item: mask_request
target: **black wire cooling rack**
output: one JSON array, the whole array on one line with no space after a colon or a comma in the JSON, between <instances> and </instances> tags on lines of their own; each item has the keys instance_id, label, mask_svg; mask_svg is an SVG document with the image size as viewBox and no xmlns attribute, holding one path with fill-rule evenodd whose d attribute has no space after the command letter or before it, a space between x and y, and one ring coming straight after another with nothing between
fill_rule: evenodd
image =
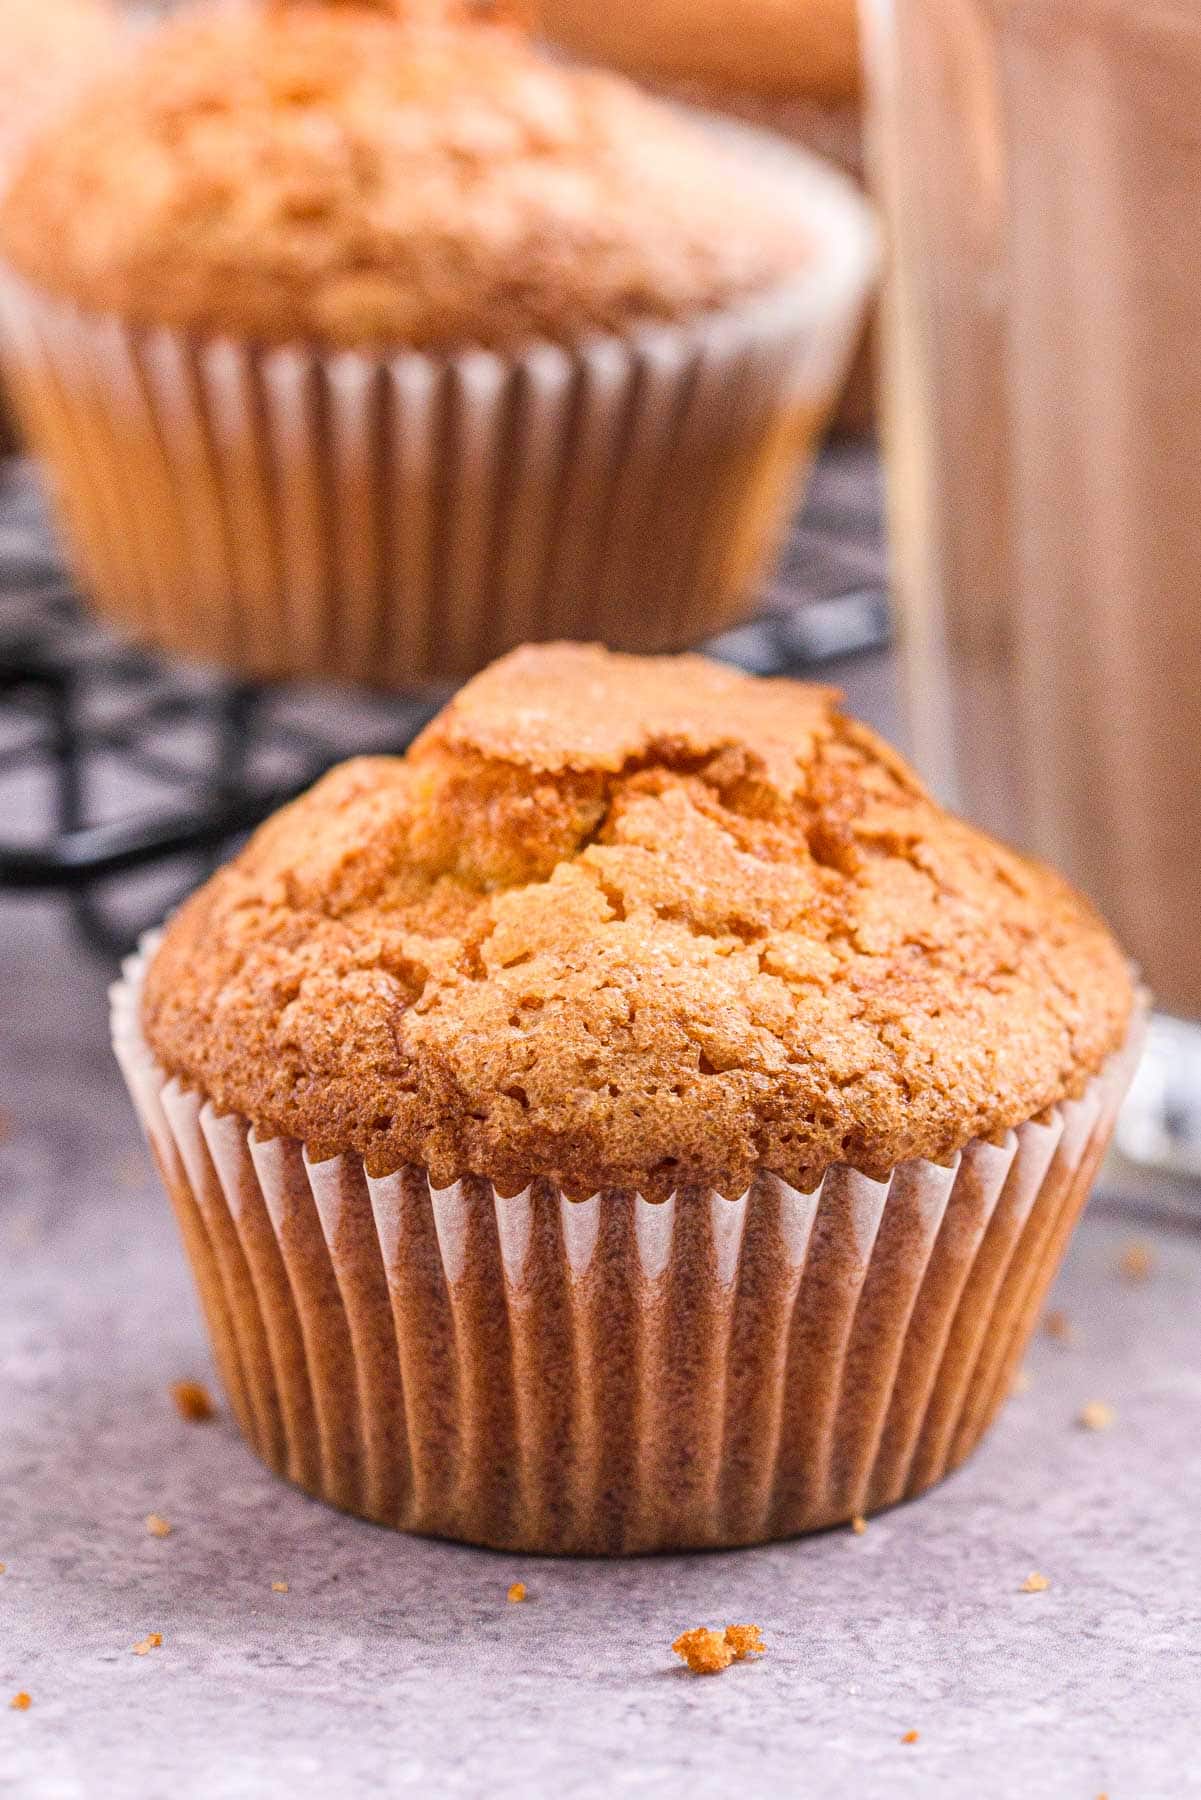
<instances>
[{"instance_id":1,"label":"black wire cooling rack","mask_svg":"<svg viewBox=\"0 0 1201 1800\"><path fill-rule=\"evenodd\" d=\"M445 696L407 697L294 684L250 685L170 664L124 646L91 621L71 590L29 465L16 460L0 464L0 890L61 892L86 943L103 956L119 955L248 830L334 763L353 753L404 749ZM876 463L869 448L846 444L825 453L807 502L756 619L706 646L709 653L758 673L809 673L834 660L882 647L889 630Z\"/></svg>"}]
</instances>

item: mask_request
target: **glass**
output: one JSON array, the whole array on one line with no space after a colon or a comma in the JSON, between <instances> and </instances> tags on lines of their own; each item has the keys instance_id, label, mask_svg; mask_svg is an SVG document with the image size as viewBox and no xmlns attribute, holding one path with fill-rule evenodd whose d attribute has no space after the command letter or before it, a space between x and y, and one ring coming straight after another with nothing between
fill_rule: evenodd
<instances>
[{"instance_id":1,"label":"glass","mask_svg":"<svg viewBox=\"0 0 1201 1800\"><path fill-rule=\"evenodd\" d=\"M885 303L886 431L896 588L915 757L936 791L988 828L1063 868L1099 905L1169 1012L1201 1021L1201 35L1201 7L1189 0L864 0L874 170L891 237L893 267ZM1143 1151L1188 1137L1194 1162L1201 1144L1201 1033L1161 1037L1161 1070L1176 1074L1139 1088L1152 1113L1171 1089L1172 1107L1134 1134Z\"/></svg>"}]
</instances>

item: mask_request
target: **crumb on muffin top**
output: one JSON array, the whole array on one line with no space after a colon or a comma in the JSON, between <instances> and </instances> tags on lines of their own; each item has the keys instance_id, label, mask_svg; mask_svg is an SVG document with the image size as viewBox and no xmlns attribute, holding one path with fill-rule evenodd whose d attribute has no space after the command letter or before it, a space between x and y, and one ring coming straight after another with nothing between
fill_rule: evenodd
<instances>
[{"instance_id":1,"label":"crumb on muffin top","mask_svg":"<svg viewBox=\"0 0 1201 1800\"><path fill-rule=\"evenodd\" d=\"M615 66L628 74L662 82L689 82L718 100L735 97L783 100L805 98L830 106L855 101L860 91L859 31L855 0L642 0L605 4L603 0L537 0L537 15L547 35L576 54Z\"/></svg>"},{"instance_id":2,"label":"crumb on muffin top","mask_svg":"<svg viewBox=\"0 0 1201 1800\"><path fill-rule=\"evenodd\" d=\"M376 1175L422 1163L439 1187L474 1172L512 1193L545 1176L579 1197L617 1186L658 1198L694 1181L737 1196L761 1168L810 1189L830 1163L846 1162L879 1179L906 1157L948 1158L972 1136L996 1134L1079 1092L1124 1038L1133 999L1126 961L1104 926L1065 882L939 809L899 757L821 687L748 677L697 657L638 659L562 645L514 652L464 688L403 758L367 757L340 766L274 819L174 917L147 973L142 1016L149 1045L162 1067L269 1135L293 1134L318 1158L355 1150Z\"/></svg>"},{"instance_id":3,"label":"crumb on muffin top","mask_svg":"<svg viewBox=\"0 0 1201 1800\"><path fill-rule=\"evenodd\" d=\"M277 0L277 5L184 15L156 30L121 71L96 84L27 158L0 218L0 246L17 271L93 311L113 311L132 321L275 342L298 339L338 346L507 347L541 337L563 342L648 321L677 320L763 292L801 274L811 254L795 183L752 170L749 160L612 75L561 68L512 28L470 7Z\"/></svg>"}]
</instances>

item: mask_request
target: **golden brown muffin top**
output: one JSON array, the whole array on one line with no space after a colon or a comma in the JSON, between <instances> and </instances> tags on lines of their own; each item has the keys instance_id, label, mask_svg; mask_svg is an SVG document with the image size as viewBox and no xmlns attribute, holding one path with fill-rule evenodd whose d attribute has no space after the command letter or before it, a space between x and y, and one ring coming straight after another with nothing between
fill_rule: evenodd
<instances>
[{"instance_id":1,"label":"golden brown muffin top","mask_svg":"<svg viewBox=\"0 0 1201 1800\"><path fill-rule=\"evenodd\" d=\"M802 97L833 105L857 99L860 85L856 0L608 0L536 0L539 20L547 35L577 55L608 64L649 81L692 84L718 102L725 96L750 96L781 101Z\"/></svg>"},{"instance_id":2,"label":"golden brown muffin top","mask_svg":"<svg viewBox=\"0 0 1201 1800\"><path fill-rule=\"evenodd\" d=\"M512 1192L547 1176L578 1197L615 1186L657 1197L695 1181L738 1195L761 1167L807 1188L835 1161L880 1177L905 1157L947 1158L973 1136L997 1133L1080 1091L1125 1036L1133 995L1124 956L1090 909L1057 875L1012 853L935 806L900 758L821 687L752 679L696 657L638 659L565 645L517 651L468 684L403 758L365 758L342 765L274 819L174 917L147 974L143 1011L148 1042L162 1066L269 1135L293 1134L318 1158L356 1150L375 1174L424 1163L439 1187L471 1171Z\"/></svg>"},{"instance_id":3,"label":"golden brown muffin top","mask_svg":"<svg viewBox=\"0 0 1201 1800\"><path fill-rule=\"evenodd\" d=\"M0 218L0 243L18 271L94 310L111 310L135 321L277 341L300 338L338 345L507 346L541 336L561 341L646 320L674 320L760 292L801 273L810 254L797 193L615 77L559 68L506 25L422 5L313 4L297 3L182 17L153 33L127 68L94 89L28 159Z\"/></svg>"},{"instance_id":4,"label":"golden brown muffin top","mask_svg":"<svg viewBox=\"0 0 1201 1800\"><path fill-rule=\"evenodd\" d=\"M120 38L112 9L102 0L2 0L0 7L0 170L7 171L28 137L74 97L116 51Z\"/></svg>"}]
</instances>

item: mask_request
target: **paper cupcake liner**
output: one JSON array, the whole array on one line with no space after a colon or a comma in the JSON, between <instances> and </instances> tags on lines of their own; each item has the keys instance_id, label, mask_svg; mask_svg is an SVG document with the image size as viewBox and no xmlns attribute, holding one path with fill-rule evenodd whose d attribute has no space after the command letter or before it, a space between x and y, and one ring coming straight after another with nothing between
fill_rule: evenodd
<instances>
[{"instance_id":1,"label":"paper cupcake liner","mask_svg":"<svg viewBox=\"0 0 1201 1800\"><path fill-rule=\"evenodd\" d=\"M327 677L395 687L463 678L521 641L595 637L615 648L651 652L683 648L740 618L781 536L852 349L876 255L867 207L842 178L794 156L797 199L814 244L812 266L795 283L688 323L593 339L572 350L542 342L511 356L477 350L440 358L410 352L389 356L200 339L87 313L6 274L0 282L0 315L8 373L29 438L45 460L80 585L97 609L127 634L164 650L258 677Z\"/></svg>"},{"instance_id":2,"label":"paper cupcake liner","mask_svg":"<svg viewBox=\"0 0 1201 1800\"><path fill-rule=\"evenodd\" d=\"M394 1527L514 1550L603 1554L758 1543L868 1514L927 1488L968 1456L1002 1402L1104 1150L1137 1053L1136 1034L1078 1099L992 1142L972 1141L949 1166L909 1161L878 1182L840 1165L807 1195L764 1173L737 1199L689 1189L660 1204L617 1190L573 1203L544 1180L507 1199L478 1177L438 1190L417 1167L377 1179L351 1154L315 1163L294 1139L259 1141L244 1118L225 1115L158 1069L139 1030L143 958L131 959L113 995L113 1045L176 1211L231 1407L247 1439L269 1467L334 1505Z\"/></svg>"}]
</instances>

